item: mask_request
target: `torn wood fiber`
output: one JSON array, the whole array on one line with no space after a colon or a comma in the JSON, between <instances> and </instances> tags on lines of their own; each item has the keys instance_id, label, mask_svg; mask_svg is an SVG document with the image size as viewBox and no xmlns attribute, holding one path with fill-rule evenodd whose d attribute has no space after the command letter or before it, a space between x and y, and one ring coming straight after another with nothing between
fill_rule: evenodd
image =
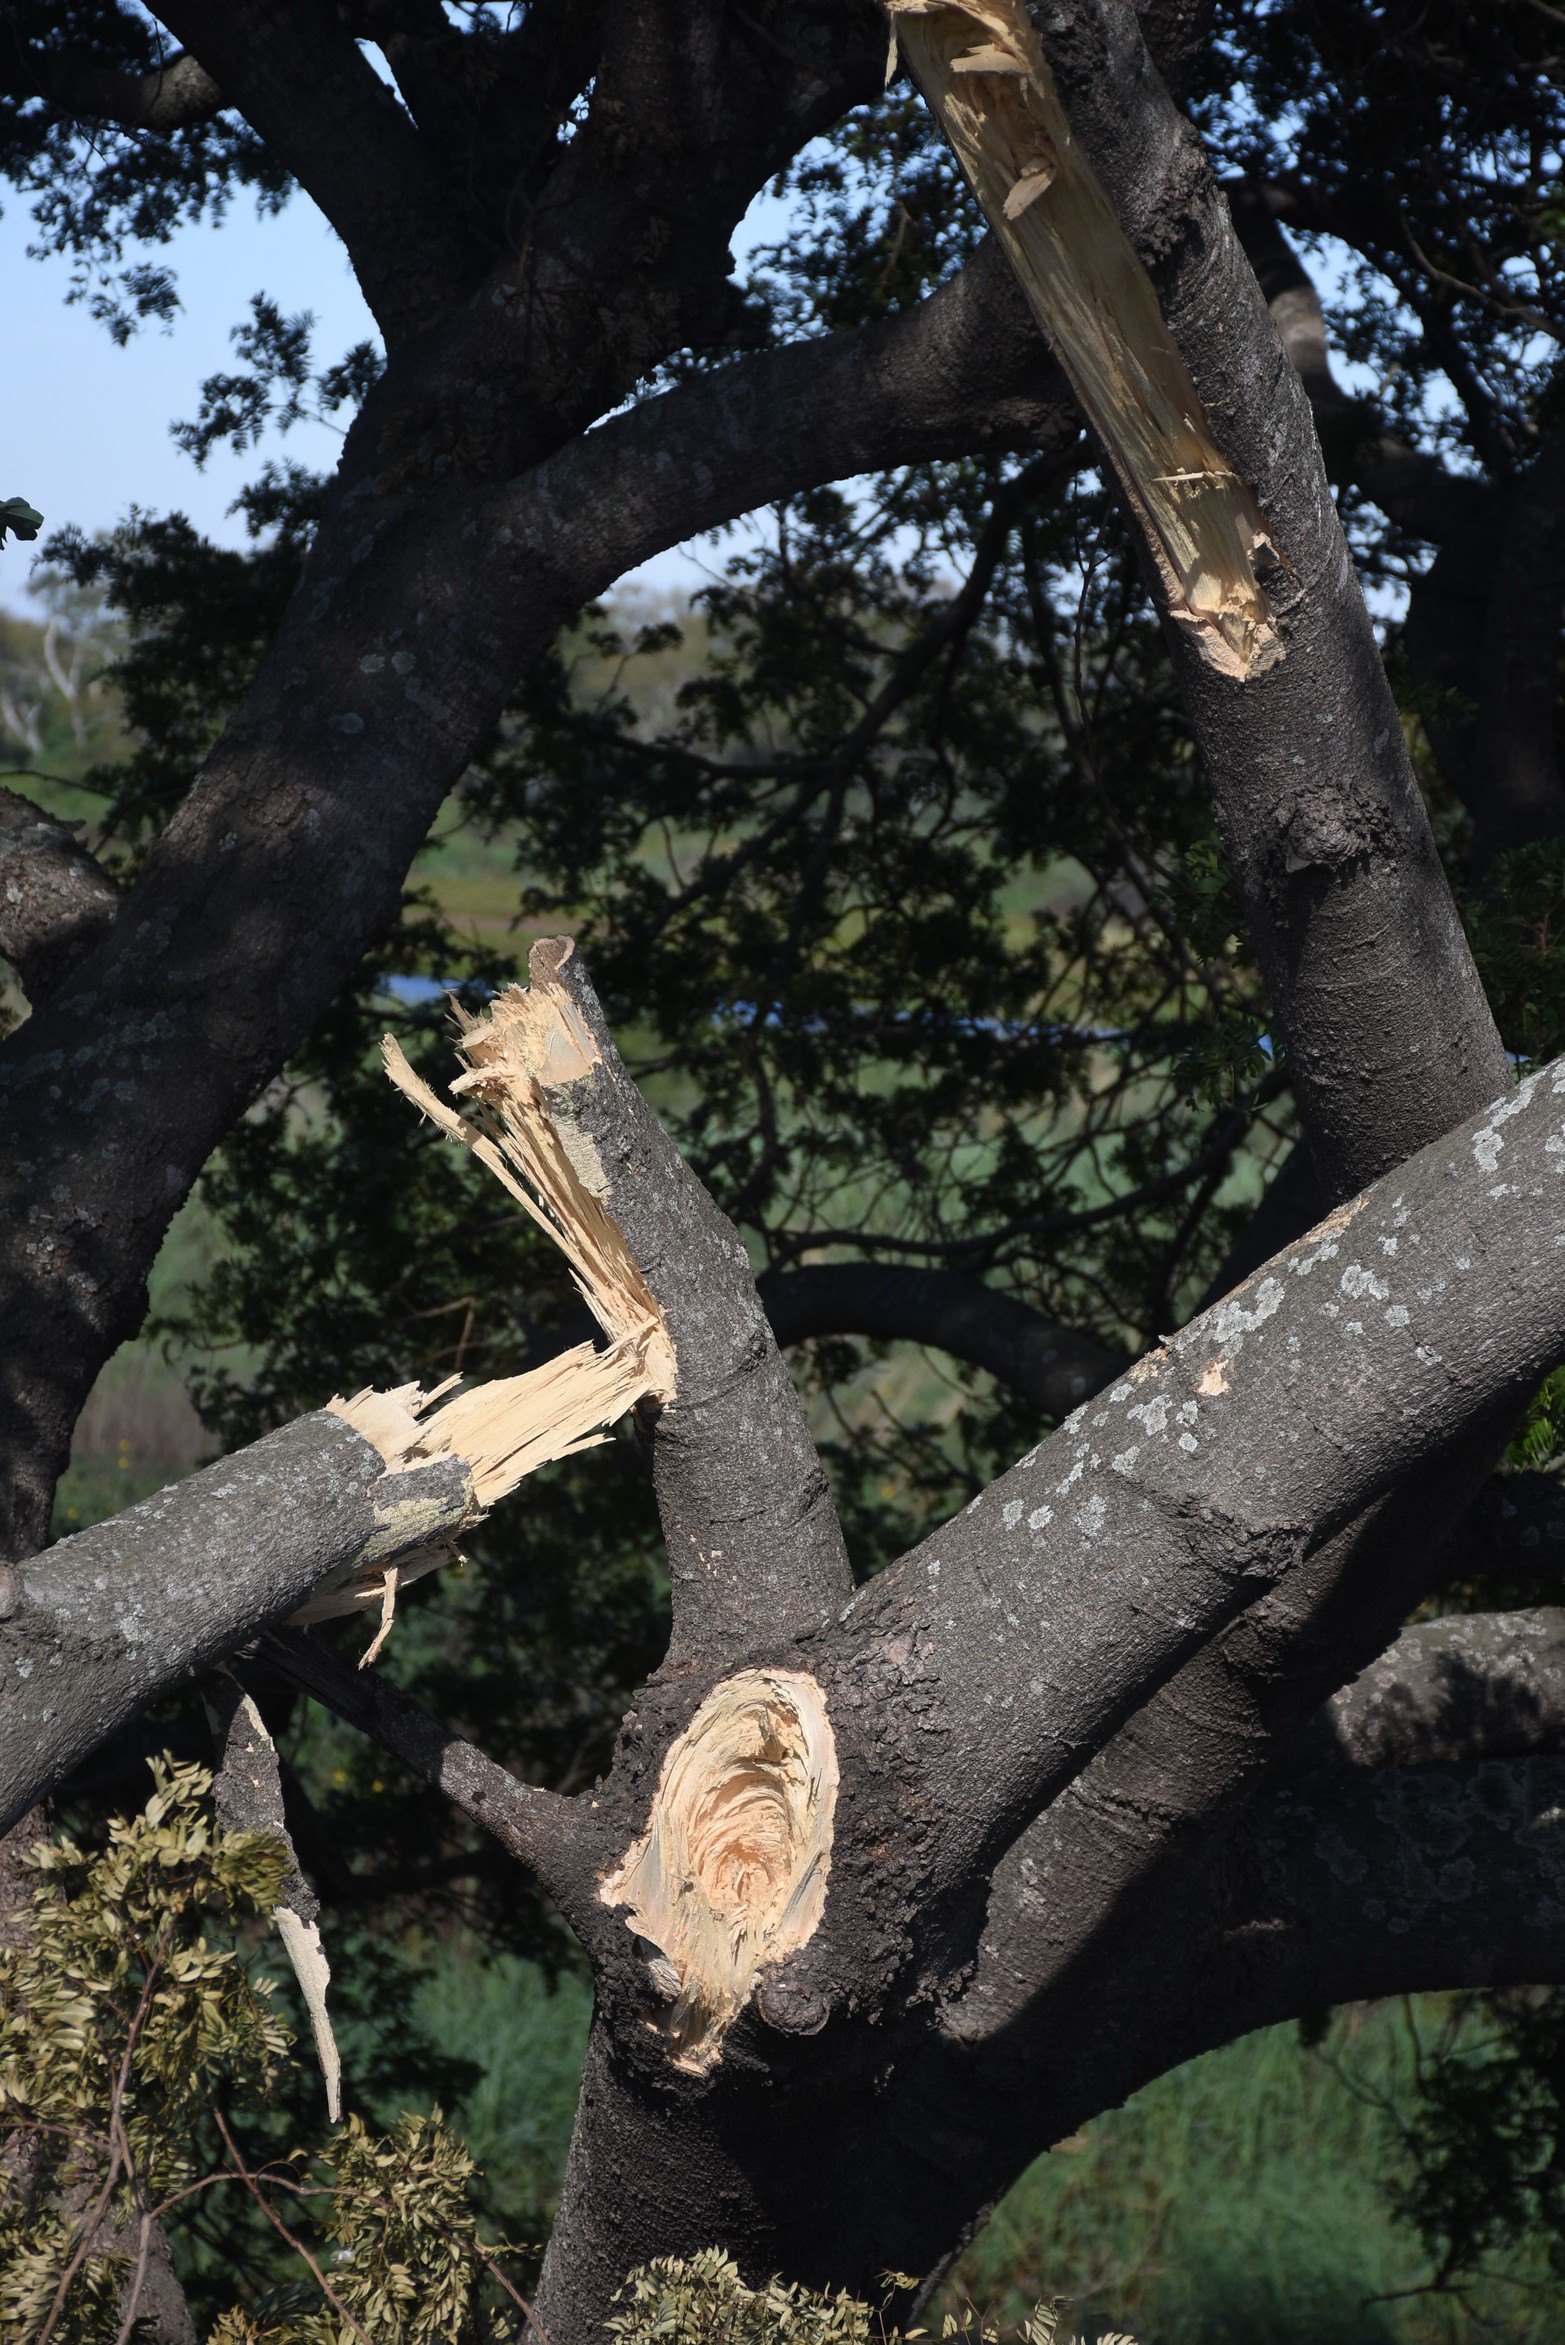
<instances>
[{"instance_id":1,"label":"torn wood fiber","mask_svg":"<svg viewBox=\"0 0 1565 2345\"><path fill-rule=\"evenodd\" d=\"M305 1623L378 1605L384 1638L398 1585L447 1562L462 1531L540 1466L606 1440L608 1427L641 1398L667 1399L674 1389L674 1352L661 1315L604 1200L607 1185L589 1138L570 1123L570 1088L599 1063L599 1051L568 994L547 976L530 989L508 988L481 1017L463 1019L461 1090L475 1099L472 1123L438 1100L387 1038L387 1071L441 1129L470 1147L565 1252L580 1288L610 1339L602 1351L584 1344L532 1372L453 1393L456 1377L428 1392L411 1383L388 1393L368 1390L294 1423L17 1567L0 1625L0 1798L4 1827L150 1701L285 1618Z\"/></svg>"},{"instance_id":2,"label":"torn wood fiber","mask_svg":"<svg viewBox=\"0 0 1565 2345\"><path fill-rule=\"evenodd\" d=\"M646 1829L600 1889L604 1905L627 1908L627 1926L655 1949L651 1981L668 2006L662 2025L674 2067L704 2075L720 2059L724 2035L752 1996L762 1970L784 1960L809 1942L824 1915L839 1776L834 1734L821 1688L808 1672L756 1668L718 1682L666 1755Z\"/></svg>"},{"instance_id":3,"label":"torn wood fiber","mask_svg":"<svg viewBox=\"0 0 1565 2345\"><path fill-rule=\"evenodd\" d=\"M609 1427L643 1398L668 1399L674 1390L674 1356L661 1314L604 1199L608 1187L591 1141L569 1117L570 1088L601 1063L598 1048L568 993L544 973L528 987L508 986L476 1017L456 1006L464 1071L450 1089L472 1105L470 1118L450 1107L415 1073L393 1036L383 1038L387 1075L445 1135L468 1147L566 1256L576 1285L609 1339L604 1349L582 1344L530 1371L450 1395L457 1377L427 1393L415 1384L333 1400L329 1407L376 1444L392 1476L442 1457L460 1457L471 1471L477 1509L486 1509L540 1467L606 1441ZM403 1554L394 1571L373 1568L319 1595L294 1616L301 1624L379 1605L382 1626L365 1660L373 1658L389 1628L397 1589L447 1560L448 1548Z\"/></svg>"},{"instance_id":4,"label":"torn wood fiber","mask_svg":"<svg viewBox=\"0 0 1565 2345\"><path fill-rule=\"evenodd\" d=\"M1262 674L1282 657L1282 643L1252 557L1271 542L1255 496L1220 451L1152 286L1065 114L1035 30L1020 0L886 0L893 39L945 133L1136 513L1175 619L1191 629L1203 658L1217 671L1243 681Z\"/></svg>"}]
</instances>

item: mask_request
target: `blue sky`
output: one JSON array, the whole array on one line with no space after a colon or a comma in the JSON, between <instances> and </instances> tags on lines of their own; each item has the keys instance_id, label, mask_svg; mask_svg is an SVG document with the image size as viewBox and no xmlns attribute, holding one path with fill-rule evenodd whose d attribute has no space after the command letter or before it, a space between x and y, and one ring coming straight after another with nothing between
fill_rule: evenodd
<instances>
[{"instance_id":1,"label":"blue sky","mask_svg":"<svg viewBox=\"0 0 1565 2345\"><path fill-rule=\"evenodd\" d=\"M0 220L0 278L8 363L0 373L0 497L24 496L45 515L46 531L72 522L90 534L109 529L133 503L158 511L180 510L218 543L244 543L243 519L227 510L264 457L284 454L317 469L334 463L334 434L322 425L302 425L243 456L216 450L201 471L173 444L169 423L196 415L202 380L234 363L230 331L247 317L251 295L264 290L289 314L314 312L316 357L327 363L375 331L339 244L310 198L297 193L278 217L260 218L246 199L236 203L221 228L185 228L156 257L174 268L182 306L169 331L150 324L120 348L83 304L69 305L70 265L65 259L29 260L34 231L26 202L8 193ZM694 584L712 562L708 551L663 556L635 576L653 588ZM32 549L9 540L0 551L0 605L25 609ZM741 250L756 241L773 199L762 196L736 242Z\"/></svg>"},{"instance_id":2,"label":"blue sky","mask_svg":"<svg viewBox=\"0 0 1565 2345\"><path fill-rule=\"evenodd\" d=\"M374 329L338 244L310 199L297 195L278 218L258 219L249 203L237 204L222 228L183 229L163 254L177 275L182 307L168 332L150 324L119 348L83 304L69 306L70 266L64 258L28 259L34 228L25 205L11 196L0 219L0 273L10 361L0 377L0 495L24 495L44 513L48 528L74 523L91 533L110 527L131 505L182 510L207 534L225 543L243 543L243 522L226 511L257 460L217 451L200 472L169 438L170 421L197 413L201 381L234 362L229 330L246 316L252 292L271 291L289 314L305 308L317 314L319 351L333 358ZM332 463L332 435L320 426L302 426L264 452L287 451L312 466ZM7 546L0 571L0 598L15 600L32 554Z\"/></svg>"}]
</instances>

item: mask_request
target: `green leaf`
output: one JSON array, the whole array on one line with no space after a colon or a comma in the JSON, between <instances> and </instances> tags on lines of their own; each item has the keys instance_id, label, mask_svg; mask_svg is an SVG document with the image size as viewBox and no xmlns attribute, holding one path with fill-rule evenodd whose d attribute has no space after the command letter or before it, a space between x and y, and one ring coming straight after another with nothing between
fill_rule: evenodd
<instances>
[{"instance_id":1,"label":"green leaf","mask_svg":"<svg viewBox=\"0 0 1565 2345\"><path fill-rule=\"evenodd\" d=\"M29 541L36 539L45 517L21 497L0 501L0 545L4 542L8 530L20 540Z\"/></svg>"}]
</instances>

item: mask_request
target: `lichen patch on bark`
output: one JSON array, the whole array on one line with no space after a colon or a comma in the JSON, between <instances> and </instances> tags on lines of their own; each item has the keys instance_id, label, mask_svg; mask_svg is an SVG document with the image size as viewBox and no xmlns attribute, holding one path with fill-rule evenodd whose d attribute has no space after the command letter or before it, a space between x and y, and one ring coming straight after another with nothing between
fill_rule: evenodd
<instances>
[{"instance_id":1,"label":"lichen patch on bark","mask_svg":"<svg viewBox=\"0 0 1565 2345\"><path fill-rule=\"evenodd\" d=\"M659 1951L652 1975L670 2003L662 2024L675 2067L703 2075L720 2059L723 2036L753 1994L759 1974L805 1946L824 1915L839 1773L833 1731L821 1688L807 1672L751 1668L716 1685L666 1756L646 1830L599 1890L606 1906L627 1908L627 1926Z\"/></svg>"},{"instance_id":2,"label":"lichen patch on bark","mask_svg":"<svg viewBox=\"0 0 1565 2345\"><path fill-rule=\"evenodd\" d=\"M1282 658L1282 644L1252 557L1271 542L1255 495L1218 448L1181 353L1159 309L1154 289L1073 132L1022 0L886 0L895 42L934 113L1142 523L1174 619L1188 626L1207 664L1240 680L1256 677Z\"/></svg>"}]
</instances>

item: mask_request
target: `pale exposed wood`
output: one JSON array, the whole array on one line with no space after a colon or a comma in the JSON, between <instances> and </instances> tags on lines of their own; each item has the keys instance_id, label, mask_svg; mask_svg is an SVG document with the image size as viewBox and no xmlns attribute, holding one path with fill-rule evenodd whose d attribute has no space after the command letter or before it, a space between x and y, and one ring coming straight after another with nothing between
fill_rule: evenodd
<instances>
[{"instance_id":1,"label":"pale exposed wood","mask_svg":"<svg viewBox=\"0 0 1565 2345\"><path fill-rule=\"evenodd\" d=\"M1036 33L1020 0L887 0L894 40L948 139L1143 526L1173 617L1191 628L1205 660L1238 679L1260 675L1283 655L1281 643L1252 556L1271 541L1255 497L1220 451L1152 287L1064 113Z\"/></svg>"},{"instance_id":2,"label":"pale exposed wood","mask_svg":"<svg viewBox=\"0 0 1565 2345\"><path fill-rule=\"evenodd\" d=\"M762 1967L780 1962L810 1941L824 1912L838 1778L835 1740L821 1689L807 1672L749 1669L717 1684L667 1754L647 1828L600 1891L605 1905L628 1907L627 1925L660 1951L651 1974L670 2005L663 2023L675 2067L705 2074L720 2057L723 2037L752 1994Z\"/></svg>"},{"instance_id":3,"label":"pale exposed wood","mask_svg":"<svg viewBox=\"0 0 1565 2345\"><path fill-rule=\"evenodd\" d=\"M476 1518L539 1468L607 1440L609 1427L643 1398L669 1399L674 1387L673 1351L659 1310L603 1197L606 1186L592 1145L570 1115L570 1089L599 1065L598 1049L567 992L544 974L529 987L508 987L477 1017L461 1014L460 1054L467 1070L450 1087L473 1104L471 1120L446 1104L413 1070L393 1038L385 1037L383 1053L389 1077L443 1132L470 1149L563 1251L579 1288L610 1340L603 1350L582 1344L521 1375L492 1381L448 1397L456 1378L425 1394L416 1384L331 1400L328 1407L371 1441L387 1464L389 1478L438 1458L458 1457L472 1474ZM302 1624L378 1606L382 1611L381 1646L392 1603L384 1567L373 1557L350 1581L320 1594L293 1617ZM449 1539L423 1551L396 1555L399 1588L450 1559Z\"/></svg>"}]
</instances>

